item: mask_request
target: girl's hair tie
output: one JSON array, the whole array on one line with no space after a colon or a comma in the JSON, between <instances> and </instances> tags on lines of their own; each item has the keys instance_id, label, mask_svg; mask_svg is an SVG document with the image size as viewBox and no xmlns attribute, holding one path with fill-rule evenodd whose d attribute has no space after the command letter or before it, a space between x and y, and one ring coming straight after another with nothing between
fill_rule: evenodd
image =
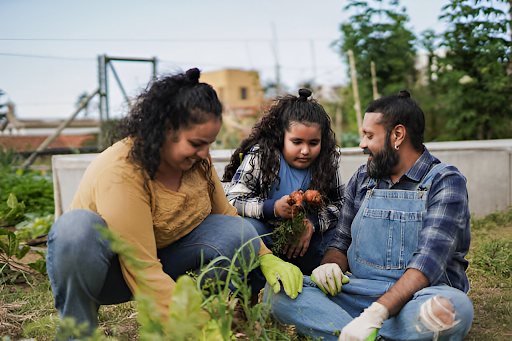
<instances>
[{"instance_id":1,"label":"girl's hair tie","mask_svg":"<svg viewBox=\"0 0 512 341\"><path fill-rule=\"evenodd\" d=\"M302 88L300 89L299 89L298 93L300 97L299 99L305 101L307 101L307 98L311 96L312 93L311 90L310 90L306 88Z\"/></svg>"},{"instance_id":2,"label":"girl's hair tie","mask_svg":"<svg viewBox=\"0 0 512 341\"><path fill-rule=\"evenodd\" d=\"M400 90L398 94L398 97L409 98L411 97L409 92L406 90Z\"/></svg>"},{"instance_id":3,"label":"girl's hair tie","mask_svg":"<svg viewBox=\"0 0 512 341\"><path fill-rule=\"evenodd\" d=\"M197 68L193 68L186 71L186 78L189 83L195 84L199 82L200 70Z\"/></svg>"}]
</instances>

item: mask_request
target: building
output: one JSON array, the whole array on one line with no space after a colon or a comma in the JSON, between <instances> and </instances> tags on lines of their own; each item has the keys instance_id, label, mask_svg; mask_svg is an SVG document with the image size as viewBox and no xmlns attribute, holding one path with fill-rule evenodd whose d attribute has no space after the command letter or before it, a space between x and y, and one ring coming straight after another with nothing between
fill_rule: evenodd
<instances>
[{"instance_id":1,"label":"building","mask_svg":"<svg viewBox=\"0 0 512 341\"><path fill-rule=\"evenodd\" d=\"M260 81L258 72L254 71L249 71L234 69L225 69L212 72L206 72L201 74L200 81L210 84L216 91L220 100L224 106L224 110L233 112L237 117L250 116L255 116L259 113L263 98L263 92Z\"/></svg>"},{"instance_id":2,"label":"building","mask_svg":"<svg viewBox=\"0 0 512 341\"><path fill-rule=\"evenodd\" d=\"M220 100L223 106L223 120L229 132L232 133L237 132L239 138L244 138L250 133L251 129L260 113L262 112L261 108L263 104L263 90L260 81L258 72L233 69L224 69L218 71L201 73L200 81L209 84L215 89Z\"/></svg>"},{"instance_id":3,"label":"building","mask_svg":"<svg viewBox=\"0 0 512 341\"><path fill-rule=\"evenodd\" d=\"M14 106L11 102L7 103L8 111L0 117L0 146L6 149L13 149L19 152L23 151L34 150L45 141L48 136L52 135L64 120L26 120L18 119L15 115ZM99 130L98 120L90 119L76 119L71 122L50 145L48 148L78 148L83 147L85 141L94 139Z\"/></svg>"}]
</instances>

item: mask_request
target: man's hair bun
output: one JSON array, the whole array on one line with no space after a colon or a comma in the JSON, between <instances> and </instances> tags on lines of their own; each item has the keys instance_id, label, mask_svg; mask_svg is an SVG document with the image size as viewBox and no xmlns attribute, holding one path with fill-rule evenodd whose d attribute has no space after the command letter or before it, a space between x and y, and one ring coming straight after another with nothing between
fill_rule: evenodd
<instances>
[{"instance_id":1,"label":"man's hair bun","mask_svg":"<svg viewBox=\"0 0 512 341\"><path fill-rule=\"evenodd\" d=\"M304 88L300 88L302 89L299 89L298 93L300 97L300 99L307 100L307 98L311 96L312 92L310 89Z\"/></svg>"},{"instance_id":2,"label":"man's hair bun","mask_svg":"<svg viewBox=\"0 0 512 341\"><path fill-rule=\"evenodd\" d=\"M193 68L186 71L186 76L187 80L191 83L199 83L200 71L198 68Z\"/></svg>"},{"instance_id":3,"label":"man's hair bun","mask_svg":"<svg viewBox=\"0 0 512 341\"><path fill-rule=\"evenodd\" d=\"M399 97L408 98L410 98L411 97L409 92L406 90L400 90L398 94Z\"/></svg>"}]
</instances>

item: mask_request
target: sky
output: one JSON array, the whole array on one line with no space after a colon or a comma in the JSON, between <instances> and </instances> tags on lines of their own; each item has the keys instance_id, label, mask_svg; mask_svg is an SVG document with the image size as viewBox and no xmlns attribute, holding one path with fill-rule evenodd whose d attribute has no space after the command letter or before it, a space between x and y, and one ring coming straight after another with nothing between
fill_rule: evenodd
<instances>
[{"instance_id":1,"label":"sky","mask_svg":"<svg viewBox=\"0 0 512 341\"><path fill-rule=\"evenodd\" d=\"M78 96L84 92L91 93L98 88L98 56L138 58L158 58L157 74L173 73L195 67L205 72L229 68L258 71L263 84L275 81L277 63L281 81L288 92L295 93L302 82L329 85L348 84L347 66L331 43L340 38L339 24L347 21L353 12L344 10L348 0L261 0L257 1L239 0L94 0L80 1L58 0L0 0L0 87L15 105L17 117L24 119L68 118L75 110ZM407 26L417 35L429 28L442 33L446 24L437 20L442 8L449 0L401 0L400 5L406 7L410 20ZM147 84L151 76L151 63L114 62L114 68L128 96L136 96ZM111 71L109 81L110 111L111 117L121 117L125 112L122 95Z\"/></svg>"}]
</instances>

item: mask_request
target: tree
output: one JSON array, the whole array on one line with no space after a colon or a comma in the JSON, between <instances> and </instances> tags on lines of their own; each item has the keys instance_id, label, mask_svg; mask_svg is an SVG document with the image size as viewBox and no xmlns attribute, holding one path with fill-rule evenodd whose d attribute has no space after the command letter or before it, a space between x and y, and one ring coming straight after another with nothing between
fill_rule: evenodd
<instances>
[{"instance_id":1,"label":"tree","mask_svg":"<svg viewBox=\"0 0 512 341\"><path fill-rule=\"evenodd\" d=\"M442 139L483 139L511 137L512 109L511 105L512 93L512 76L506 72L509 66L512 47L510 39L510 16L498 7L496 3L506 4L509 0L451 0L450 4L444 7L440 18L450 23L450 28L444 33L442 45L447 48L446 56L438 59L439 67L437 85L442 114L446 117L446 131Z\"/></svg>"},{"instance_id":2,"label":"tree","mask_svg":"<svg viewBox=\"0 0 512 341\"><path fill-rule=\"evenodd\" d=\"M371 68L371 61L375 63L378 92L383 95L397 93L400 89L411 88L415 81L417 72L415 68L416 53L414 47L415 37L413 33L404 26L409 19L405 12L405 8L400 9L398 0L385 1L381 0L361 1L352 0L344 10L354 9L357 13L351 16L348 22L341 25L342 38L338 42L342 55L346 55L349 50L353 50L357 72L357 81L361 100L362 110L373 98Z\"/></svg>"},{"instance_id":3,"label":"tree","mask_svg":"<svg viewBox=\"0 0 512 341\"><path fill-rule=\"evenodd\" d=\"M431 28L421 33L421 38L418 45L424 50L427 60L425 66L419 70L418 79L413 91L414 97L419 103L425 115L425 133L424 137L425 141L436 141L442 135L446 125L446 120L440 109L442 106L439 98L442 91L437 81L438 77L438 56L439 52L440 36L435 33Z\"/></svg>"}]
</instances>

